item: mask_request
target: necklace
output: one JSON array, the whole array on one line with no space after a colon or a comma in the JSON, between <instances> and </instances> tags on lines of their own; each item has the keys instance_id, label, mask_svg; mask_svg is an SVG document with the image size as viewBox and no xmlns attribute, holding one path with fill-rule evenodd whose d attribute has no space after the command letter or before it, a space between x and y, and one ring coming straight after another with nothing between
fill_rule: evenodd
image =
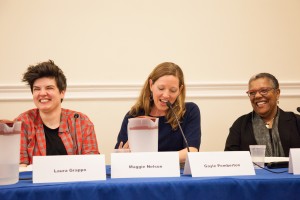
<instances>
[{"instance_id":1,"label":"necklace","mask_svg":"<svg viewBox=\"0 0 300 200\"><path fill-rule=\"evenodd\" d=\"M276 116L276 114L270 121L266 122L265 121L265 125L268 129L272 128L270 126L271 122L273 122L273 121Z\"/></svg>"}]
</instances>

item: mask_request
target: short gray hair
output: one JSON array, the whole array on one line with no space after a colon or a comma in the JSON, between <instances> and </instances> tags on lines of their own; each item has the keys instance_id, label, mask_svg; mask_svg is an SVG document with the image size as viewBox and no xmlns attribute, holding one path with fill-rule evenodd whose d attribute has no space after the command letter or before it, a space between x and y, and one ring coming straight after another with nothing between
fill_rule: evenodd
<instances>
[{"instance_id":1,"label":"short gray hair","mask_svg":"<svg viewBox=\"0 0 300 200\"><path fill-rule=\"evenodd\" d=\"M260 78L266 78L272 81L274 89L279 89L279 83L275 76L271 75L273 74L267 73L261 73L257 74L251 77L248 83L249 86L251 82Z\"/></svg>"}]
</instances>

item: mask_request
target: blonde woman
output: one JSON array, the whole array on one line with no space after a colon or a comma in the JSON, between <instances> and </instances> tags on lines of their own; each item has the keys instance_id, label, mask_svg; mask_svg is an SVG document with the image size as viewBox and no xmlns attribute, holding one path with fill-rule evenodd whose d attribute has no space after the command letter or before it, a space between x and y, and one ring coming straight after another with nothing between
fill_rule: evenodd
<instances>
[{"instance_id":1,"label":"blonde woman","mask_svg":"<svg viewBox=\"0 0 300 200\"><path fill-rule=\"evenodd\" d=\"M165 62L158 65L150 74L145 82L138 99L131 109L125 116L117 140L116 149L125 149L130 148L127 141L128 139L127 131L128 119L133 117L144 116L156 117L159 118L159 123L158 132L159 136L158 147L158 151L179 151L180 161L181 163L185 162L186 157L188 150L180 131L179 127L173 112L168 106L166 102L170 102L176 115L177 115L189 146L190 152L195 152L199 151L201 134L200 119L200 111L198 107L195 103L189 102L190 103L185 102L186 87L185 86L183 72L179 66L170 62Z\"/></svg>"}]
</instances>

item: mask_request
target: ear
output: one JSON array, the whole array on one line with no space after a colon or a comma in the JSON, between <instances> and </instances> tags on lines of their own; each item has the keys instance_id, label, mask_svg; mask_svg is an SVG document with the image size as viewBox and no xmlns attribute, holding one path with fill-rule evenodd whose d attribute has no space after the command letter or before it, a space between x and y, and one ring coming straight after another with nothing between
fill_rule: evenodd
<instances>
[{"instance_id":1,"label":"ear","mask_svg":"<svg viewBox=\"0 0 300 200\"><path fill-rule=\"evenodd\" d=\"M182 84L179 89L179 95L182 91L184 86Z\"/></svg>"},{"instance_id":2,"label":"ear","mask_svg":"<svg viewBox=\"0 0 300 200\"><path fill-rule=\"evenodd\" d=\"M67 91L64 90L60 92L61 99L64 99L65 93Z\"/></svg>"},{"instance_id":3,"label":"ear","mask_svg":"<svg viewBox=\"0 0 300 200\"><path fill-rule=\"evenodd\" d=\"M152 90L153 83L152 79L149 79L149 86L151 92Z\"/></svg>"},{"instance_id":4,"label":"ear","mask_svg":"<svg viewBox=\"0 0 300 200\"><path fill-rule=\"evenodd\" d=\"M278 89L277 88L276 93L277 100L279 100L280 94L280 89Z\"/></svg>"}]
</instances>

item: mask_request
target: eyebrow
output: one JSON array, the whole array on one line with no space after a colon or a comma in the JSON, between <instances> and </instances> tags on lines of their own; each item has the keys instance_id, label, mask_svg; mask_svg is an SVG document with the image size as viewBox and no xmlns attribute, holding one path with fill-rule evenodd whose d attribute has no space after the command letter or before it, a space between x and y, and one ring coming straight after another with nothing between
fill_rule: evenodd
<instances>
[{"instance_id":1,"label":"eyebrow","mask_svg":"<svg viewBox=\"0 0 300 200\"><path fill-rule=\"evenodd\" d=\"M33 88L40 88L44 86L33 85ZM55 85L47 85L44 87L55 87Z\"/></svg>"},{"instance_id":2,"label":"eyebrow","mask_svg":"<svg viewBox=\"0 0 300 200\"><path fill-rule=\"evenodd\" d=\"M247 92L256 91L267 89L276 89L272 87L262 87L258 89L254 89L248 90L249 91Z\"/></svg>"},{"instance_id":3,"label":"eyebrow","mask_svg":"<svg viewBox=\"0 0 300 200\"><path fill-rule=\"evenodd\" d=\"M169 88L169 90L178 90L180 88L176 87L173 87ZM166 88L166 86L164 85L158 85L158 88Z\"/></svg>"}]
</instances>

